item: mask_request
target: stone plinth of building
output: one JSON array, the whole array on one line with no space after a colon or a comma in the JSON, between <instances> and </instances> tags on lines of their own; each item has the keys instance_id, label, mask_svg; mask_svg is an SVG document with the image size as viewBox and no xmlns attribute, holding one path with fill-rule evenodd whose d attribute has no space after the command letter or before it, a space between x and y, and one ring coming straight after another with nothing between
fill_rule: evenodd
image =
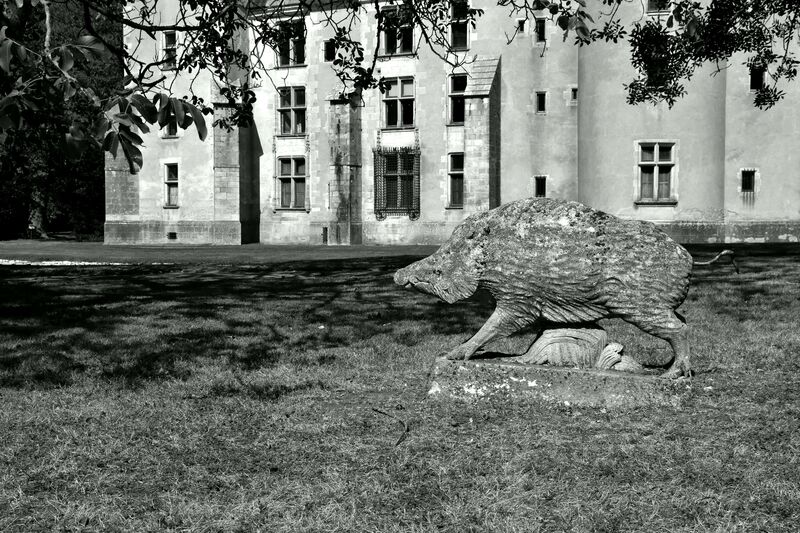
<instances>
[{"instance_id":1,"label":"stone plinth of building","mask_svg":"<svg viewBox=\"0 0 800 533\"><path fill-rule=\"evenodd\" d=\"M554 405L586 407L629 408L648 405L679 407L683 396L691 389L691 382L685 379L671 380L660 378L655 375L639 375L594 369L585 369L523 364L520 357L512 358L454 361L438 357L433 368L431 388L428 393L430 398L445 400L456 398L481 400L491 398L528 399L532 401Z\"/></svg>"}]
</instances>

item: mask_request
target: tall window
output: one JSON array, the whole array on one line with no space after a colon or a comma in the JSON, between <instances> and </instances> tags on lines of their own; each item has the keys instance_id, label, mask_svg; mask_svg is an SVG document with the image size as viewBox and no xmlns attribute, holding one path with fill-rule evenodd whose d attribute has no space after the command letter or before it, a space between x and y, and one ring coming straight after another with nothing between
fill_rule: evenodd
<instances>
[{"instance_id":1,"label":"tall window","mask_svg":"<svg viewBox=\"0 0 800 533\"><path fill-rule=\"evenodd\" d=\"M333 62L336 57L337 48L336 47L336 42L332 39L324 41L324 62Z\"/></svg>"},{"instance_id":2,"label":"tall window","mask_svg":"<svg viewBox=\"0 0 800 533\"><path fill-rule=\"evenodd\" d=\"M755 193L756 170L752 169L741 169L741 193Z\"/></svg>"},{"instance_id":3,"label":"tall window","mask_svg":"<svg viewBox=\"0 0 800 533\"><path fill-rule=\"evenodd\" d=\"M534 176L534 197L539 198L546 198L546 186L547 176L544 175Z\"/></svg>"},{"instance_id":4,"label":"tall window","mask_svg":"<svg viewBox=\"0 0 800 533\"><path fill-rule=\"evenodd\" d=\"M165 164L165 207L178 207L178 172L179 168L177 163Z\"/></svg>"},{"instance_id":5,"label":"tall window","mask_svg":"<svg viewBox=\"0 0 800 533\"><path fill-rule=\"evenodd\" d=\"M382 219L388 214L407 215L413 219L419 217L419 150L415 148L385 148L375 150L375 212L378 219Z\"/></svg>"},{"instance_id":6,"label":"tall window","mask_svg":"<svg viewBox=\"0 0 800 533\"><path fill-rule=\"evenodd\" d=\"M305 208L306 198L306 161L304 157L282 157L278 159L278 172L280 207L287 209L300 209Z\"/></svg>"},{"instance_id":7,"label":"tall window","mask_svg":"<svg viewBox=\"0 0 800 533\"><path fill-rule=\"evenodd\" d=\"M639 155L640 201L668 201L672 200L671 188L675 163L674 155L675 149L674 143L660 142L656 143L640 143L639 148Z\"/></svg>"},{"instance_id":8,"label":"tall window","mask_svg":"<svg viewBox=\"0 0 800 533\"><path fill-rule=\"evenodd\" d=\"M452 4L452 16L450 28L451 32L451 45L454 50L464 50L468 49L468 21L469 5L467 0L454 0Z\"/></svg>"},{"instance_id":9,"label":"tall window","mask_svg":"<svg viewBox=\"0 0 800 533\"><path fill-rule=\"evenodd\" d=\"M535 96L535 100L536 112L542 114L546 113L546 99L547 93L543 91L539 91L541 92L536 92Z\"/></svg>"},{"instance_id":10,"label":"tall window","mask_svg":"<svg viewBox=\"0 0 800 533\"><path fill-rule=\"evenodd\" d=\"M402 8L393 7L383 10L385 29L383 34L384 48L385 55L406 54L413 53L413 21L409 10Z\"/></svg>"},{"instance_id":11,"label":"tall window","mask_svg":"<svg viewBox=\"0 0 800 533\"><path fill-rule=\"evenodd\" d=\"M384 123L386 128L402 128L413 127L414 123L414 78L392 78L385 81L386 90L384 96Z\"/></svg>"},{"instance_id":12,"label":"tall window","mask_svg":"<svg viewBox=\"0 0 800 533\"><path fill-rule=\"evenodd\" d=\"M454 75L450 77L450 124L463 124L465 121L465 99L464 95L467 85L467 75Z\"/></svg>"},{"instance_id":13,"label":"tall window","mask_svg":"<svg viewBox=\"0 0 800 533\"><path fill-rule=\"evenodd\" d=\"M765 79L765 75L766 69L762 66L752 66L750 69L750 91L758 91L764 87Z\"/></svg>"},{"instance_id":14,"label":"tall window","mask_svg":"<svg viewBox=\"0 0 800 533\"><path fill-rule=\"evenodd\" d=\"M164 31L162 34L162 59L161 70L170 70L176 68L177 58L177 33L174 31Z\"/></svg>"},{"instance_id":15,"label":"tall window","mask_svg":"<svg viewBox=\"0 0 800 533\"><path fill-rule=\"evenodd\" d=\"M279 103L278 110L280 126L280 134L285 135L297 135L306 133L306 110L305 87L284 87L278 89L279 97Z\"/></svg>"},{"instance_id":16,"label":"tall window","mask_svg":"<svg viewBox=\"0 0 800 533\"><path fill-rule=\"evenodd\" d=\"M278 66L288 66L301 65L305 64L305 26L303 21L297 21L293 22L284 22L279 25L280 35L278 45Z\"/></svg>"},{"instance_id":17,"label":"tall window","mask_svg":"<svg viewBox=\"0 0 800 533\"><path fill-rule=\"evenodd\" d=\"M464 196L464 153L451 153L449 156L449 207L454 208L462 208Z\"/></svg>"},{"instance_id":18,"label":"tall window","mask_svg":"<svg viewBox=\"0 0 800 533\"><path fill-rule=\"evenodd\" d=\"M546 40L546 20L543 18L536 18L535 21L535 41L538 43L544 43Z\"/></svg>"}]
</instances>

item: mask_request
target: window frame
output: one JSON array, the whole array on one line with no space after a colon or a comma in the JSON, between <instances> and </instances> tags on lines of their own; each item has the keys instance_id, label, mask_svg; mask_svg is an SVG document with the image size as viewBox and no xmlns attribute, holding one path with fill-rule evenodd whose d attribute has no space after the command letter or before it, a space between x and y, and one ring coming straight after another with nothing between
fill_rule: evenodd
<instances>
[{"instance_id":1,"label":"window frame","mask_svg":"<svg viewBox=\"0 0 800 533\"><path fill-rule=\"evenodd\" d=\"M463 126L466 121L466 91L469 81L467 74L454 74L448 77L448 101L449 105L448 112L448 125ZM465 81L463 90L457 91L454 88L456 78L461 78L463 77ZM458 107L461 109L462 120L458 121L454 119L455 111Z\"/></svg>"},{"instance_id":2,"label":"window frame","mask_svg":"<svg viewBox=\"0 0 800 533\"><path fill-rule=\"evenodd\" d=\"M338 50L334 39L326 39L323 43L323 63L331 63L336 59ZM328 50L329 52L329 46L332 53L329 60Z\"/></svg>"},{"instance_id":3,"label":"window frame","mask_svg":"<svg viewBox=\"0 0 800 533\"><path fill-rule=\"evenodd\" d=\"M308 188L308 158L304 155L283 155L276 157L276 170L275 174L276 182L276 209L286 211L307 211L309 203ZM289 198L289 205L284 205L283 198L283 186L284 182L288 182L290 187ZM303 201L301 205L297 202L298 181L303 183ZM282 161L289 160L290 174L282 174ZM304 173L302 174L297 173L297 161L302 161Z\"/></svg>"},{"instance_id":4,"label":"window frame","mask_svg":"<svg viewBox=\"0 0 800 533\"><path fill-rule=\"evenodd\" d=\"M647 139L636 141L636 155L637 159L636 170L636 205L658 205L673 206L677 204L676 190L678 166L678 141L673 139ZM643 170L647 167L652 167L651 197L644 197L643 176ZM668 196L660 196L661 167L669 167ZM670 146L670 160L661 160L661 146ZM649 161L644 160L644 149L647 145L653 147L653 159Z\"/></svg>"},{"instance_id":5,"label":"window frame","mask_svg":"<svg viewBox=\"0 0 800 533\"><path fill-rule=\"evenodd\" d=\"M447 205L447 209L464 209L465 200L465 171L466 161L464 152L450 152L448 155L447 166L448 164ZM461 156L461 164L460 168L455 168L453 164L454 160L454 156ZM460 179L460 187L457 189L454 186L454 181ZM460 195L460 201L454 201L454 197ZM459 191L458 195L454 195L456 190Z\"/></svg>"},{"instance_id":6,"label":"window frame","mask_svg":"<svg viewBox=\"0 0 800 533\"><path fill-rule=\"evenodd\" d=\"M374 211L377 220L383 220L388 216L407 216L412 220L417 220L420 215L420 151L418 147L383 148L378 147L373 150L374 160ZM403 181L410 186L410 205L405 205L403 191ZM396 158L396 171L391 171L388 158ZM391 206L389 191L392 187L395 191L395 201ZM394 179L394 187L387 185Z\"/></svg>"},{"instance_id":7,"label":"window frame","mask_svg":"<svg viewBox=\"0 0 800 533\"><path fill-rule=\"evenodd\" d=\"M416 85L414 76L399 76L397 77L385 78L384 83L388 86L382 97L382 110L383 114L382 121L382 128L388 130L397 130L412 129L416 127ZM411 123L405 123L404 116L404 108L403 101L411 100L411 107L412 119ZM389 103L396 102L396 112L397 124L393 125L389 125ZM412 96L402 96L403 81L411 81ZM392 82L396 83L397 87L397 95L390 98L388 84Z\"/></svg>"},{"instance_id":8,"label":"window frame","mask_svg":"<svg viewBox=\"0 0 800 533\"><path fill-rule=\"evenodd\" d=\"M306 44L307 44L305 18L298 20L291 19L278 21L279 27L290 26L295 26L294 31L287 32L288 36L285 40L278 42L275 52L276 56L275 62L276 68L285 68L302 67L307 66L307 57ZM288 46L288 55L284 56L282 49L283 46ZM298 61L298 49L302 49L302 61ZM283 62L284 57L287 57L287 63ZM301 28L298 36L297 30Z\"/></svg>"},{"instance_id":9,"label":"window frame","mask_svg":"<svg viewBox=\"0 0 800 533\"><path fill-rule=\"evenodd\" d=\"M669 0L645 0L644 4L645 13L648 15L660 15L665 13L669 13ZM659 8L658 4L664 4L663 9Z\"/></svg>"},{"instance_id":10,"label":"window frame","mask_svg":"<svg viewBox=\"0 0 800 533\"><path fill-rule=\"evenodd\" d=\"M307 96L305 86L286 86L277 88L277 131L278 136L287 137L292 137L305 136L308 134L307 113ZM290 132L284 132L284 126L283 113L288 112L290 119ZM289 91L290 97L290 101L288 106L284 106L282 100L282 91ZM297 105L297 93L301 89L303 93L303 105ZM302 115L302 131L297 131L298 122L297 117Z\"/></svg>"},{"instance_id":11,"label":"window frame","mask_svg":"<svg viewBox=\"0 0 800 533\"><path fill-rule=\"evenodd\" d=\"M547 115L547 109L548 91L535 91L535 113L539 115ZM540 97L542 105L540 110Z\"/></svg>"},{"instance_id":12,"label":"window frame","mask_svg":"<svg viewBox=\"0 0 800 533\"><path fill-rule=\"evenodd\" d=\"M468 18L457 19L456 4L461 4L466 7L467 14L470 8L470 4L469 0L454 0L451 6L451 20L449 30L450 44L453 51L460 52L469 50L470 46L470 34ZM457 24L460 28L463 24L464 43L463 46L456 46L454 36L454 29Z\"/></svg>"},{"instance_id":13,"label":"window frame","mask_svg":"<svg viewBox=\"0 0 800 533\"><path fill-rule=\"evenodd\" d=\"M159 66L162 71L168 71L177 70L178 58L178 50L179 32L175 30L161 30L160 48L161 48L159 56L162 62ZM175 40L174 44L171 46L167 46L167 34L173 35ZM170 52L173 57L170 58Z\"/></svg>"},{"instance_id":14,"label":"window frame","mask_svg":"<svg viewBox=\"0 0 800 533\"><path fill-rule=\"evenodd\" d=\"M549 176L547 175L538 174L533 176L533 180L532 184L533 186L532 196L535 198L547 198L547 184ZM539 187L540 183L542 184L543 194L539 195Z\"/></svg>"},{"instance_id":15,"label":"window frame","mask_svg":"<svg viewBox=\"0 0 800 533\"><path fill-rule=\"evenodd\" d=\"M534 40L535 44L539 45L543 45L547 43L547 22L546 18L540 17L536 17L534 25Z\"/></svg>"},{"instance_id":16,"label":"window frame","mask_svg":"<svg viewBox=\"0 0 800 533\"><path fill-rule=\"evenodd\" d=\"M180 163L177 161L162 161L163 169L163 180L164 186L163 209L178 209L180 206L180 189L179 185L180 181ZM174 167L175 169L174 177L171 176L170 167ZM174 189L174 198L170 193L170 189Z\"/></svg>"},{"instance_id":17,"label":"window frame","mask_svg":"<svg viewBox=\"0 0 800 533\"><path fill-rule=\"evenodd\" d=\"M764 66L760 65L754 65L749 68L749 90L751 93L755 93L763 89L766 85L766 76L767 70ZM759 82L757 87L754 87L754 80Z\"/></svg>"},{"instance_id":18,"label":"window frame","mask_svg":"<svg viewBox=\"0 0 800 533\"><path fill-rule=\"evenodd\" d=\"M388 46L389 42L389 31L385 28L383 29L382 41L380 49L380 55L385 57L410 56L415 54L415 29L413 20L404 20L404 15L400 15L401 11L406 11L402 5L396 5L382 8L381 12L384 17L394 17L396 13L400 22L397 27L394 37L394 49L390 50ZM410 31L410 36L405 36L404 33Z\"/></svg>"}]
</instances>

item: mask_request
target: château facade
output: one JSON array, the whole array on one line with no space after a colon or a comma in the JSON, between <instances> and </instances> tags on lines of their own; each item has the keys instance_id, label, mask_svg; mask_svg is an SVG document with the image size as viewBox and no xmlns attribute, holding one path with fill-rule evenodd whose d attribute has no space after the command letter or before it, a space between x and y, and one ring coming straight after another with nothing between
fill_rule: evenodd
<instances>
[{"instance_id":1,"label":"ch\u00e2teau facade","mask_svg":"<svg viewBox=\"0 0 800 533\"><path fill-rule=\"evenodd\" d=\"M123 158L107 158L105 239L108 244L170 243L435 244L446 240L456 225L473 213L528 196L573 199L617 216L653 221L681 242L798 242L800 228L800 84L789 84L786 97L768 112L753 107L753 92L763 81L763 72L751 72L736 56L718 73L711 65L695 73L686 96L669 109L665 104L628 106L622 86L635 77L626 46L600 43L578 48L549 19L517 20L492 2L473 0L472 5L486 10L475 27L453 24L452 43L468 61L455 70L423 47L415 51L413 26L382 40L377 74L387 80L387 91L368 91L356 98L341 99L340 83L331 68L333 34L310 13L294 39L260 59L270 68L256 92L254 125L229 131L216 127L202 143L194 130L166 129L145 135L144 166L131 175ZM215 101L214 81L206 73L194 79L172 79L174 94L188 94L189 86L207 101ZM158 39L138 45L139 54L174 54L181 40L174 32L163 32ZM631 20L657 14L658 1L624 5ZM366 51L375 48L375 32L367 15L359 32ZM163 2L166 19L178 2ZM223 105L215 105L215 114L227 112Z\"/></svg>"}]
</instances>

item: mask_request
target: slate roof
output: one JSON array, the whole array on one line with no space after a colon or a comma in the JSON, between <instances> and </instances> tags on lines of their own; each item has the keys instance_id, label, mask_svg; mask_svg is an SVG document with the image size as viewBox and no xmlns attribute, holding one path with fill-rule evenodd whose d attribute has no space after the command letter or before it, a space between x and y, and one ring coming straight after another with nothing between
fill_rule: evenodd
<instances>
[{"instance_id":1,"label":"slate roof","mask_svg":"<svg viewBox=\"0 0 800 533\"><path fill-rule=\"evenodd\" d=\"M465 69L470 76L464 95L466 97L480 97L489 96L490 91L499 66L500 61L499 57L485 57L478 56L474 61L464 66Z\"/></svg>"}]
</instances>

